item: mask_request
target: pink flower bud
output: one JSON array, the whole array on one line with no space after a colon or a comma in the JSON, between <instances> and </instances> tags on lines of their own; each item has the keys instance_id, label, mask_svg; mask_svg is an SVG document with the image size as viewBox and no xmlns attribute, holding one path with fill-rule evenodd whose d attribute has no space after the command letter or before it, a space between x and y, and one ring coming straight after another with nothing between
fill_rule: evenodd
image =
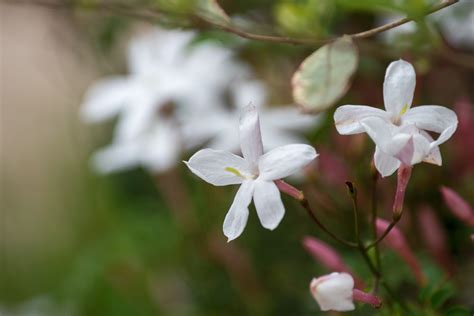
<instances>
[{"instance_id":1,"label":"pink flower bud","mask_svg":"<svg viewBox=\"0 0 474 316\"><path fill-rule=\"evenodd\" d=\"M322 311L327 311L331 310L338 311L350 311L355 309L353 301L353 297L354 281L351 275L344 273L339 273L335 272L328 275L325 275L318 278L313 278L310 284L310 292L319 305Z\"/></svg>"},{"instance_id":2,"label":"pink flower bud","mask_svg":"<svg viewBox=\"0 0 474 316\"><path fill-rule=\"evenodd\" d=\"M310 292L319 305L322 311L327 311L331 310L338 311L350 311L355 309L354 301L358 301L364 303L369 304L376 308L380 307L382 303L378 297L354 288L354 281L351 275L347 273L340 273L335 272L313 279L310 284Z\"/></svg>"},{"instance_id":3,"label":"pink flower bud","mask_svg":"<svg viewBox=\"0 0 474 316\"><path fill-rule=\"evenodd\" d=\"M420 232L428 250L435 259L448 273L452 272L453 267L446 240L446 233L434 211L430 206L424 204L419 211L418 215L420 226Z\"/></svg>"},{"instance_id":4,"label":"pink flower bud","mask_svg":"<svg viewBox=\"0 0 474 316\"><path fill-rule=\"evenodd\" d=\"M474 228L474 212L470 205L459 195L454 191L448 187L442 186L440 189L445 202L453 214L466 224Z\"/></svg>"},{"instance_id":5,"label":"pink flower bud","mask_svg":"<svg viewBox=\"0 0 474 316\"><path fill-rule=\"evenodd\" d=\"M273 182L277 185L277 186L280 191L285 193L290 196L299 201L301 201L305 199L303 192L299 190L282 180L277 180Z\"/></svg>"},{"instance_id":6,"label":"pink flower bud","mask_svg":"<svg viewBox=\"0 0 474 316\"><path fill-rule=\"evenodd\" d=\"M418 283L423 284L424 282L424 277L420 266L417 260L409 246L405 238L401 232L397 227L393 227L391 231L388 234L383 240L385 244L399 254L402 259L406 262L411 269L417 279ZM377 235L382 235L384 231L388 228L389 224L390 223L385 220L378 218L376 222Z\"/></svg>"},{"instance_id":7,"label":"pink flower bud","mask_svg":"<svg viewBox=\"0 0 474 316\"><path fill-rule=\"evenodd\" d=\"M320 263L326 267L330 270L335 271L346 272L350 274L354 277L357 287L363 288L364 286L363 282L359 279L355 278L354 275L350 269L343 261L343 260L336 250L320 240L309 236L305 236L302 242L304 247L307 251L314 259L316 261Z\"/></svg>"}]
</instances>

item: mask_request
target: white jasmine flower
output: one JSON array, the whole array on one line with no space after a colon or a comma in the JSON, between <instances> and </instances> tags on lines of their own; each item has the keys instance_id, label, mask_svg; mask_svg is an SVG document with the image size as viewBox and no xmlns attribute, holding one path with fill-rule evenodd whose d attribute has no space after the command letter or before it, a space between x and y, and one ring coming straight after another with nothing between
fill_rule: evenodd
<instances>
[{"instance_id":1,"label":"white jasmine flower","mask_svg":"<svg viewBox=\"0 0 474 316\"><path fill-rule=\"evenodd\" d=\"M347 135L367 132L376 144L374 159L377 170L384 176L390 175L399 168L400 164L412 165L422 161L438 165L442 163L440 152L438 146L448 140L455 131L457 126L457 116L453 111L445 107L434 105L418 106L411 109L416 80L415 71L411 64L402 60L390 63L386 73L383 88L385 111L380 109L362 105L345 105L338 108L334 115L335 125L340 134ZM427 131L440 134L435 141Z\"/></svg>"},{"instance_id":2,"label":"white jasmine flower","mask_svg":"<svg viewBox=\"0 0 474 316\"><path fill-rule=\"evenodd\" d=\"M315 149L309 145L295 144L278 147L264 154L257 108L249 104L243 111L240 121L240 142L243 158L226 151L209 149L200 150L192 156L186 164L192 172L207 182L216 186L222 186L236 184L241 184L239 189L224 221L223 230L229 241L239 237L245 228L249 214L248 207L253 198L259 219L263 227L272 230L276 228L284 216L285 211L278 188L273 181L287 177L305 166L318 156Z\"/></svg>"},{"instance_id":3,"label":"white jasmine flower","mask_svg":"<svg viewBox=\"0 0 474 316\"><path fill-rule=\"evenodd\" d=\"M93 163L101 172L112 172L140 165L155 171L163 171L178 163L181 150L181 126L173 120L190 109L201 108L220 102L222 90L228 86L232 80L246 73L246 68L239 65L232 59L232 51L214 44L205 43L189 47L195 33L179 31L166 31L158 29L150 33L132 40L128 51L128 62L129 74L122 76L114 76L99 81L88 90L81 108L81 114L84 120L90 122L98 122L119 115L114 134L113 144L98 152L93 159ZM173 103L174 111L171 115L165 106Z\"/></svg>"},{"instance_id":4,"label":"white jasmine flower","mask_svg":"<svg viewBox=\"0 0 474 316\"><path fill-rule=\"evenodd\" d=\"M233 152L239 152L240 146L238 131L239 127L237 123L242 109L246 105L251 104L257 107L260 113L261 131L263 139L265 139L264 150L269 150L286 144L297 143L306 143L305 139L298 134L316 126L322 117L303 114L294 106L283 106L269 107L265 106L267 93L265 85L258 81L242 81L233 85L232 94L232 106L229 108L222 106L218 108L208 109L206 113L199 114L200 119L195 119L195 117L188 117L183 125L183 134L188 148L195 147L207 141L209 148L225 150Z\"/></svg>"},{"instance_id":5,"label":"white jasmine flower","mask_svg":"<svg viewBox=\"0 0 474 316\"><path fill-rule=\"evenodd\" d=\"M335 272L328 275L325 275L318 278L313 278L310 284L310 290L312 295L319 305L322 311L327 311L331 310L338 311L350 311L355 309L353 301L354 280L350 274L346 273L339 273Z\"/></svg>"}]
</instances>

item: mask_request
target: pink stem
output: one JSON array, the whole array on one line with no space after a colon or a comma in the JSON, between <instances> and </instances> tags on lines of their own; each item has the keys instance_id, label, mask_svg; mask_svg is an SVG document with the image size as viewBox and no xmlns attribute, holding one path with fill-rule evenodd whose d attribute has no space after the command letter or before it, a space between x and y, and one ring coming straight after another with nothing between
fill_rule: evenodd
<instances>
[{"instance_id":1,"label":"pink stem","mask_svg":"<svg viewBox=\"0 0 474 316\"><path fill-rule=\"evenodd\" d=\"M280 191L294 198L299 201L301 201L305 199L303 192L290 185L282 180L277 180L273 182L277 185L277 186Z\"/></svg>"},{"instance_id":2,"label":"pink stem","mask_svg":"<svg viewBox=\"0 0 474 316\"><path fill-rule=\"evenodd\" d=\"M403 210L404 199L407 186L411 175L412 167L407 165L402 164L398 170L397 179L397 187L393 207L393 214L394 218L400 217Z\"/></svg>"},{"instance_id":3,"label":"pink stem","mask_svg":"<svg viewBox=\"0 0 474 316\"><path fill-rule=\"evenodd\" d=\"M353 289L353 300L356 301L372 305L375 308L380 308L382 304L382 301L376 296L362 291L358 289Z\"/></svg>"}]
</instances>

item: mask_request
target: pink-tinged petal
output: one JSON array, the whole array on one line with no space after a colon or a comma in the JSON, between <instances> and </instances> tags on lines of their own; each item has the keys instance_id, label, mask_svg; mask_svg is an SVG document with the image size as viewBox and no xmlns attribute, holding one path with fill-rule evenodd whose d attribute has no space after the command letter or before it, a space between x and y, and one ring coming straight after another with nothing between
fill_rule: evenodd
<instances>
[{"instance_id":1,"label":"pink-tinged petal","mask_svg":"<svg viewBox=\"0 0 474 316\"><path fill-rule=\"evenodd\" d=\"M339 273L335 272L328 275L325 275L318 278L313 278L310 284L310 292L319 305L322 311L327 311L331 310L338 311L350 311L355 309L353 301L353 297L354 281L351 275L344 273Z\"/></svg>"},{"instance_id":2,"label":"pink-tinged petal","mask_svg":"<svg viewBox=\"0 0 474 316\"><path fill-rule=\"evenodd\" d=\"M261 135L259 117L258 112L256 107L252 105L247 105L242 111L240 122L239 130L240 134L240 143L243 156L249 163L254 171L257 171L257 164L260 157L263 153L263 147Z\"/></svg>"},{"instance_id":3,"label":"pink-tinged petal","mask_svg":"<svg viewBox=\"0 0 474 316\"><path fill-rule=\"evenodd\" d=\"M474 227L474 211L472 207L458 194L453 190L447 187L443 186L440 189L444 200L447 205L453 214L463 222L469 226Z\"/></svg>"},{"instance_id":4,"label":"pink-tinged petal","mask_svg":"<svg viewBox=\"0 0 474 316\"><path fill-rule=\"evenodd\" d=\"M376 296L362 291L358 289L354 289L353 292L353 300L359 302L372 305L375 308L380 308L382 305L382 301Z\"/></svg>"},{"instance_id":5,"label":"pink-tinged petal","mask_svg":"<svg viewBox=\"0 0 474 316\"><path fill-rule=\"evenodd\" d=\"M186 164L192 172L207 182L216 186L222 186L241 183L249 176L250 172L247 162L243 158L228 152L210 149L203 149L193 155Z\"/></svg>"},{"instance_id":6,"label":"pink-tinged petal","mask_svg":"<svg viewBox=\"0 0 474 316\"><path fill-rule=\"evenodd\" d=\"M374 157L375 166L376 168L382 176L382 177L386 177L391 175L399 168L401 164L399 160L391 156L386 154L377 147L376 146Z\"/></svg>"},{"instance_id":7,"label":"pink-tinged petal","mask_svg":"<svg viewBox=\"0 0 474 316\"><path fill-rule=\"evenodd\" d=\"M232 241L241 235L247 223L249 212L248 207L252 199L253 192L254 188L254 181L244 181L240 187L228 212L226 216L224 221L223 228L224 235L228 238L228 242Z\"/></svg>"},{"instance_id":8,"label":"pink-tinged petal","mask_svg":"<svg viewBox=\"0 0 474 316\"><path fill-rule=\"evenodd\" d=\"M99 122L110 118L118 114L127 103L129 101L131 94L131 87L128 80L124 77L111 77L97 82L91 86L86 93L80 109L80 114L82 119L87 122Z\"/></svg>"},{"instance_id":9,"label":"pink-tinged petal","mask_svg":"<svg viewBox=\"0 0 474 316\"><path fill-rule=\"evenodd\" d=\"M390 114L383 110L377 108L361 105L345 105L337 108L334 114L334 119L336 128L340 135L345 135L356 134L365 132L364 127L360 123L360 121L366 118L371 117L378 117L389 122L390 120Z\"/></svg>"},{"instance_id":10,"label":"pink-tinged petal","mask_svg":"<svg viewBox=\"0 0 474 316\"><path fill-rule=\"evenodd\" d=\"M307 165L318 156L317 155L316 151L312 146L301 144L292 144L278 147L261 156L258 162L258 168L260 173L260 177L265 180L276 180L284 178L295 173Z\"/></svg>"},{"instance_id":11,"label":"pink-tinged petal","mask_svg":"<svg viewBox=\"0 0 474 316\"><path fill-rule=\"evenodd\" d=\"M447 237L446 232L437 216L432 208L427 205L423 205L418 212L419 226L423 240L429 252L440 265L448 272L453 272L453 266L447 242Z\"/></svg>"},{"instance_id":12,"label":"pink-tinged petal","mask_svg":"<svg viewBox=\"0 0 474 316\"><path fill-rule=\"evenodd\" d=\"M431 149L430 150L426 156L424 157L423 162L424 162L440 166L442 165L442 159L439 147L437 146L431 146L434 140L433 139L428 133L424 131L420 131L421 135L425 137L427 139L430 144Z\"/></svg>"},{"instance_id":13,"label":"pink-tinged petal","mask_svg":"<svg viewBox=\"0 0 474 316\"><path fill-rule=\"evenodd\" d=\"M425 137L418 133L409 136L411 136L409 140L406 144L395 156L398 159L403 163L407 165L413 165L418 163L424 160L429 154L431 149L429 141ZM394 139L397 137L395 135Z\"/></svg>"},{"instance_id":14,"label":"pink-tinged petal","mask_svg":"<svg viewBox=\"0 0 474 316\"><path fill-rule=\"evenodd\" d=\"M397 227L393 227L391 231L388 234L383 240L385 244L396 252L407 264L411 269L419 283L423 285L424 279L423 273L417 259L416 258L408 244L404 236L401 232ZM389 222L385 220L378 218L376 222L377 235L382 235L384 231L388 228Z\"/></svg>"},{"instance_id":15,"label":"pink-tinged petal","mask_svg":"<svg viewBox=\"0 0 474 316\"><path fill-rule=\"evenodd\" d=\"M403 112L407 110L411 107L413 99L416 82L416 75L413 66L409 63L401 59L391 63L386 70L385 79L383 86L383 95L385 107L388 112L397 117L403 114Z\"/></svg>"},{"instance_id":16,"label":"pink-tinged petal","mask_svg":"<svg viewBox=\"0 0 474 316\"><path fill-rule=\"evenodd\" d=\"M263 227L270 230L274 230L278 225L284 217L285 211L281 198L280 193L277 187L274 183L269 181L258 180L255 181L254 198L254 202L259 219Z\"/></svg>"},{"instance_id":17,"label":"pink-tinged petal","mask_svg":"<svg viewBox=\"0 0 474 316\"><path fill-rule=\"evenodd\" d=\"M420 106L412 108L402 117L403 124L413 124L419 129L434 132L440 134L437 140L432 145L433 147L441 144L448 140L456 130L458 124L458 120L455 112L445 107L439 106L431 105L429 106Z\"/></svg>"}]
</instances>

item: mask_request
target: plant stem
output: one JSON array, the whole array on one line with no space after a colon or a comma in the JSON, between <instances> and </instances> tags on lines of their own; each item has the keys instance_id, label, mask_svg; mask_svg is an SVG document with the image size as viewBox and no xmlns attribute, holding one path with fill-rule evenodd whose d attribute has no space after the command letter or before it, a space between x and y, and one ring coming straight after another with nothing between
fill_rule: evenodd
<instances>
[{"instance_id":1,"label":"plant stem","mask_svg":"<svg viewBox=\"0 0 474 316\"><path fill-rule=\"evenodd\" d=\"M303 198L300 202L300 203L307 212L308 214L311 218L316 224L319 228L332 238L338 242L346 246L354 248L357 248L358 246L356 243L350 242L342 239L337 236L324 226L314 213L309 204L306 198Z\"/></svg>"},{"instance_id":2,"label":"plant stem","mask_svg":"<svg viewBox=\"0 0 474 316\"><path fill-rule=\"evenodd\" d=\"M371 220L372 234L374 241L377 237L376 223L377 215L377 191L378 173L375 167L374 162L372 162L371 170L372 176L371 209ZM382 269L379 250L378 245L374 245L375 260L376 260L375 264L379 272L382 273ZM375 278L374 287L373 289L374 293L378 292L380 278Z\"/></svg>"},{"instance_id":3,"label":"plant stem","mask_svg":"<svg viewBox=\"0 0 474 316\"><path fill-rule=\"evenodd\" d=\"M234 34L243 38L265 42L269 42L296 45L304 45L311 46L320 45L334 41L338 37L325 39L307 38L295 38L283 36L259 34L246 31L237 27L230 22L226 23L219 23L194 13L179 14L186 18L195 20L225 32ZM156 7L137 10L136 8L118 3L96 3L90 8L106 11L113 14L134 18L153 21L155 22L162 18L162 15L177 15L177 12L167 12L164 10ZM366 31L345 35L353 39L364 39L413 21L414 19L410 17L406 17L398 20ZM81 7L81 1L67 1L41 0L8 0L4 2L25 4L40 5L55 8L72 8ZM446 0L435 5L427 11L426 16L457 3L460 0Z\"/></svg>"}]
</instances>

